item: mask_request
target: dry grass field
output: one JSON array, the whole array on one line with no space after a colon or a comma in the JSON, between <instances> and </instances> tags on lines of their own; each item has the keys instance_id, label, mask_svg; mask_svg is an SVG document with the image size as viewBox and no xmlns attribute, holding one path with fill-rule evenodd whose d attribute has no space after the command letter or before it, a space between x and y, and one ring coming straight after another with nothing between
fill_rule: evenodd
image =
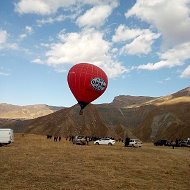
<instances>
[{"instance_id":1,"label":"dry grass field","mask_svg":"<svg viewBox=\"0 0 190 190\"><path fill-rule=\"evenodd\" d=\"M33 135L26 135L16 134L14 144L2 147L0 147L0 190L54 190L52 189L60 190L113 190L120 189L124 190L137 189L143 189L150 190L161 189L184 190L190 188L190 181L189 177L190 171L190 148L177 148L173 149L170 147L155 147L151 144L146 144L141 148L126 148L121 144L119 143L113 146L92 145L86 146L74 145L64 139L59 142L53 142L53 140L47 140L45 136Z\"/></svg>"}]
</instances>

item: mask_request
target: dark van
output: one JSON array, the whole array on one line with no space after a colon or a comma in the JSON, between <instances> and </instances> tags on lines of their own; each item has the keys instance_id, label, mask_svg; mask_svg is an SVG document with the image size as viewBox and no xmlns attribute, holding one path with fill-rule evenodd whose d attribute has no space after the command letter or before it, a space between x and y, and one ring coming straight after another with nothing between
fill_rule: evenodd
<instances>
[{"instance_id":1,"label":"dark van","mask_svg":"<svg viewBox=\"0 0 190 190\"><path fill-rule=\"evenodd\" d=\"M159 140L153 143L155 144L153 145L158 146L169 146L170 144L171 143L167 140Z\"/></svg>"}]
</instances>

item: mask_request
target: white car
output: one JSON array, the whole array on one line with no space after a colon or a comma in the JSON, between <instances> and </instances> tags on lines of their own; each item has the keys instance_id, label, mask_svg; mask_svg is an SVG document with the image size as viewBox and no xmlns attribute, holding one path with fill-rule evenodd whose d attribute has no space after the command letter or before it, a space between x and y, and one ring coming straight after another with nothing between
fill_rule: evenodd
<instances>
[{"instance_id":1,"label":"white car","mask_svg":"<svg viewBox=\"0 0 190 190\"><path fill-rule=\"evenodd\" d=\"M85 145L86 144L86 140L84 136L75 136L73 140L73 144L81 145Z\"/></svg>"},{"instance_id":2,"label":"white car","mask_svg":"<svg viewBox=\"0 0 190 190\"><path fill-rule=\"evenodd\" d=\"M97 145L111 145L115 144L116 141L109 138L102 138L100 139L95 141L94 144Z\"/></svg>"},{"instance_id":3,"label":"white car","mask_svg":"<svg viewBox=\"0 0 190 190\"><path fill-rule=\"evenodd\" d=\"M142 141L141 141L138 139L130 139L129 144L128 146L137 147L141 147L142 145Z\"/></svg>"}]
</instances>

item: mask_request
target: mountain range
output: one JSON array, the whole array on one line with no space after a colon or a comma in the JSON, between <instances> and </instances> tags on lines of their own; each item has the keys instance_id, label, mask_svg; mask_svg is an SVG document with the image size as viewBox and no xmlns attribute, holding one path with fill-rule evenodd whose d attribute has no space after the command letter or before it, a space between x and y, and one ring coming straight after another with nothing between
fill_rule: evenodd
<instances>
[{"instance_id":1,"label":"mountain range","mask_svg":"<svg viewBox=\"0 0 190 190\"><path fill-rule=\"evenodd\" d=\"M90 103L84 110L83 115L79 115L79 105L77 104L69 108L60 108L52 109L48 108L51 113L44 111L44 115L33 119L30 118L35 116L31 113L27 118L27 113L24 113L24 116L20 115L20 119L18 116L21 112L13 114L14 112L10 110L5 113L5 109L2 108L0 103L0 127L7 127L12 128L15 132L24 133L30 133L48 135L46 134L67 136L74 135L96 136L100 137L107 136L112 136L118 139L123 139L126 137L135 138L139 138L144 141L153 141L161 138L168 139L185 138L190 137L190 87L187 88L167 96L159 97L132 96L124 95L115 97L111 103L94 105ZM10 116L3 118L2 116L2 112L6 116ZM45 115L46 112L49 115Z\"/></svg>"},{"instance_id":2,"label":"mountain range","mask_svg":"<svg viewBox=\"0 0 190 190\"><path fill-rule=\"evenodd\" d=\"M0 118L13 119L32 119L46 115L52 113L61 109L63 109L63 107L50 106L43 104L32 105L24 106L13 105L4 103L1 103L0 106Z\"/></svg>"}]
</instances>

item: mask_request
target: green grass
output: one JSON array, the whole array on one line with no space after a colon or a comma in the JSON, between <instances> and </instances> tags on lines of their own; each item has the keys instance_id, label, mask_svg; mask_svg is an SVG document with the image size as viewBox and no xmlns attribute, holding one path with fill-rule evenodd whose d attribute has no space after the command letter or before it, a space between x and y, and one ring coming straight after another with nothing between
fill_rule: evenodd
<instances>
[{"instance_id":1,"label":"green grass","mask_svg":"<svg viewBox=\"0 0 190 190\"><path fill-rule=\"evenodd\" d=\"M155 147L151 144L144 144L142 148L125 148L120 142L113 146L94 145L91 143L87 146L74 145L64 139L60 142L53 142L53 140L47 140L45 136L31 135L26 135L16 134L14 144L6 146L0 148L0 190L23 190L27 189L34 190L53 190L51 189L76 190L80 189L83 190L110 190L121 189L125 190L132 189L163 189L182 190L189 189L190 185L189 175L190 169L190 148L179 148L173 149L170 147Z\"/></svg>"}]
</instances>

